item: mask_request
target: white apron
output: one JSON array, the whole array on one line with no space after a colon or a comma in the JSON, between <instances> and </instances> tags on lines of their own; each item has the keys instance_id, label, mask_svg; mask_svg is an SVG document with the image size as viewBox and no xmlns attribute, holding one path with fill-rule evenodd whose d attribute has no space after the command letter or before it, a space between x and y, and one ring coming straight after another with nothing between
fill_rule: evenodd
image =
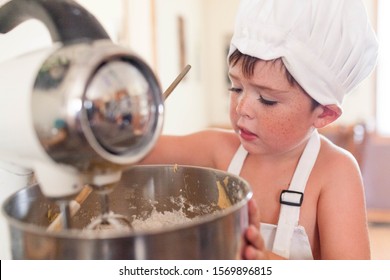
<instances>
[{"instance_id":1,"label":"white apron","mask_svg":"<svg viewBox=\"0 0 390 280\"><path fill-rule=\"evenodd\" d=\"M288 190L282 191L280 198L281 208L277 225L261 223L260 228L267 249L279 255L288 259L298 259L302 260L313 259L312 253L308 237L303 226L299 226L299 220L300 206L302 202L307 181L318 155L320 147L320 138L318 132L314 131L307 144L301 156ZM239 175L248 152L240 145L232 160L227 171L235 175Z\"/></svg>"}]
</instances>

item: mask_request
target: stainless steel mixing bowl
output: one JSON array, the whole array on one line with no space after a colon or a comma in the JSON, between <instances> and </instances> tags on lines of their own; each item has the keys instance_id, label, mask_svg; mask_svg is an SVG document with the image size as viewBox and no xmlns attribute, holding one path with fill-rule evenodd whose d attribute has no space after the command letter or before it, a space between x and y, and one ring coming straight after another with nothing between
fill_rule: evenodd
<instances>
[{"instance_id":1,"label":"stainless steel mixing bowl","mask_svg":"<svg viewBox=\"0 0 390 280\"><path fill-rule=\"evenodd\" d=\"M248 224L247 203L252 194L249 184L241 178L218 170L188 166L155 165L134 167L125 171L120 182L109 195L110 210L116 213L126 215L130 220L146 218L155 210L159 212L181 210L190 220L178 225L166 225L160 229L121 231L86 231L85 228L100 212L99 194L92 192L72 219L72 229L48 233L47 228L58 209L57 205L42 195L38 185L28 187L14 194L3 204L3 211L9 224L12 248L12 258L17 259L236 259L240 257L243 241L243 232Z\"/></svg>"}]
</instances>

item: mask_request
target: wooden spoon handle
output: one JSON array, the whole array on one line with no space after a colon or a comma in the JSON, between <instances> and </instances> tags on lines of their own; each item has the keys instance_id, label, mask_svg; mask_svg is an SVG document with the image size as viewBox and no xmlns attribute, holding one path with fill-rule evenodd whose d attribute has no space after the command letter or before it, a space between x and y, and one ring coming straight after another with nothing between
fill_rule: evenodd
<instances>
[{"instance_id":1,"label":"wooden spoon handle","mask_svg":"<svg viewBox=\"0 0 390 280\"><path fill-rule=\"evenodd\" d=\"M172 83L166 90L163 94L163 97L165 101L168 97L189 71L191 67L190 65L187 65L177 77Z\"/></svg>"},{"instance_id":2,"label":"wooden spoon handle","mask_svg":"<svg viewBox=\"0 0 390 280\"><path fill-rule=\"evenodd\" d=\"M81 191L75 198L75 199L70 201L69 205L70 211L70 216L72 217L77 213L80 208L82 203L86 200L92 191L92 187L88 185L86 185ZM62 228L62 213L60 213L53 221L48 227L47 230L49 232L56 232L61 230Z\"/></svg>"}]
</instances>

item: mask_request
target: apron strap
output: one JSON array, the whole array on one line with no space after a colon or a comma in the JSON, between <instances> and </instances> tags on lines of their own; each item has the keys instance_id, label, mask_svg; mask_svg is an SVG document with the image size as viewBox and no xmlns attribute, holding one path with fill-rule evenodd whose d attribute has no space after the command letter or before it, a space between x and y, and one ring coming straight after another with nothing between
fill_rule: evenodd
<instances>
[{"instance_id":1,"label":"apron strap","mask_svg":"<svg viewBox=\"0 0 390 280\"><path fill-rule=\"evenodd\" d=\"M320 138L316 129L311 136L303 152L299 161L288 190L285 190L281 192L280 200L281 206L275 238L272 251L275 253L288 259L290 254L291 242L295 227L297 226L299 221L300 207L303 201L304 191L309 177L318 155L320 148Z\"/></svg>"},{"instance_id":2,"label":"apron strap","mask_svg":"<svg viewBox=\"0 0 390 280\"><path fill-rule=\"evenodd\" d=\"M228 166L227 172L228 172L234 175L239 176L240 173L244 162L246 158L248 153L244 148L242 145L240 145L233 158L230 163L229 168Z\"/></svg>"}]
</instances>

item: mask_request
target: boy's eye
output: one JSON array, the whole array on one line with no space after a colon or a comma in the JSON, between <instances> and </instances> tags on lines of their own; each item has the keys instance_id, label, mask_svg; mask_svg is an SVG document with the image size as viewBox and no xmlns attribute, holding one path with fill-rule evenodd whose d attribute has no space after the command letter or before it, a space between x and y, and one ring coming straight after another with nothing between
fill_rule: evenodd
<instances>
[{"instance_id":1,"label":"boy's eye","mask_svg":"<svg viewBox=\"0 0 390 280\"><path fill-rule=\"evenodd\" d=\"M242 89L234 87L232 87L228 89L229 92L236 93L241 93L242 91Z\"/></svg>"},{"instance_id":2,"label":"boy's eye","mask_svg":"<svg viewBox=\"0 0 390 280\"><path fill-rule=\"evenodd\" d=\"M260 95L258 99L261 103L267 106L272 106L278 103L276 102L278 101L274 101L270 100L264 98Z\"/></svg>"}]
</instances>

